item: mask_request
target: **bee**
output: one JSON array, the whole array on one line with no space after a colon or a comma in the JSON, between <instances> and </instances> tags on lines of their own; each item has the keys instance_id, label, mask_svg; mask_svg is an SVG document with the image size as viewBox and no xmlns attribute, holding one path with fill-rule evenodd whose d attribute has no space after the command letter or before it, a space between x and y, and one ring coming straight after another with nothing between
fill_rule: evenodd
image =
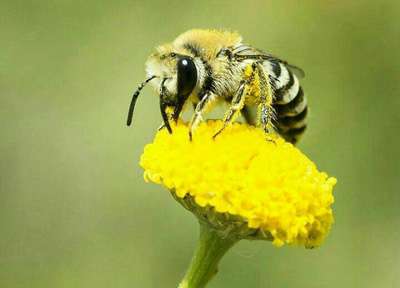
<instances>
[{"instance_id":1,"label":"bee","mask_svg":"<svg viewBox=\"0 0 400 288\"><path fill-rule=\"evenodd\" d=\"M264 52L242 42L242 38L239 34L215 30L192 29L182 34L171 43L164 44L156 48L157 52L149 56L146 65L147 77L139 86L137 90L133 95L129 110L127 125L131 125L135 104L142 89L150 82L158 90L160 111L164 123L161 128L165 128L172 134L170 121L177 121L182 112L187 108L189 103L193 103L195 108L189 124L189 137L191 141L196 127L205 113L221 103L228 103L229 108L225 115L220 129L215 133L214 138L233 122L240 112L247 123L258 126L268 133L274 128L287 141L295 143L306 129L307 101L303 90L298 79L304 77L304 72L299 68L270 54ZM257 107L257 116L253 117L250 107Z\"/></svg>"}]
</instances>

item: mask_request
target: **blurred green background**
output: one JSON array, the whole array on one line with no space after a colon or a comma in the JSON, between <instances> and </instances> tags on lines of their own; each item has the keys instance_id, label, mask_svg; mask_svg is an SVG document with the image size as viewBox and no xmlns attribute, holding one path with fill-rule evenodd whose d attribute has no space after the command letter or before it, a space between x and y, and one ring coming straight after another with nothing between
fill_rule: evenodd
<instances>
[{"instance_id":1,"label":"blurred green background","mask_svg":"<svg viewBox=\"0 0 400 288\"><path fill-rule=\"evenodd\" d=\"M302 83L307 92L312 113L307 134L299 146L322 170L338 178L333 209L336 221L322 248L311 250L300 248L274 248L271 243L242 241L223 259L218 276L209 287L400 287L400 233L399 128L399 61L400 1L156 1L2 1L1 18L2 51L1 84L0 284L3 287L177 287L190 260L198 235L198 226L194 217L175 202L166 190L154 184L145 184L138 164L143 147L152 140L161 121L156 94L150 89L145 89L138 102L133 127L127 128L125 122L131 95L145 75L144 62L156 45L173 39L190 28L223 28L240 31L245 41L299 65L307 72Z\"/></svg>"}]
</instances>

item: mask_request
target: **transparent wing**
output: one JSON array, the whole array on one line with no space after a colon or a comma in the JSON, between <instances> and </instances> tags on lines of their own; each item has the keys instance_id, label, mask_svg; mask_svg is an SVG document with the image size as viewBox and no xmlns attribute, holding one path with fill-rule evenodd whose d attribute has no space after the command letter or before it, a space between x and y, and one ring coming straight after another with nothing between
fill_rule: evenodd
<instances>
[{"instance_id":1,"label":"transparent wing","mask_svg":"<svg viewBox=\"0 0 400 288\"><path fill-rule=\"evenodd\" d=\"M233 47L231 51L235 56L238 60L252 59L267 60L276 60L281 63L285 65L289 70L299 78L303 78L305 75L304 71L300 68L287 62L287 61L283 60L278 57L264 52L249 45L245 44L240 44L234 47Z\"/></svg>"}]
</instances>

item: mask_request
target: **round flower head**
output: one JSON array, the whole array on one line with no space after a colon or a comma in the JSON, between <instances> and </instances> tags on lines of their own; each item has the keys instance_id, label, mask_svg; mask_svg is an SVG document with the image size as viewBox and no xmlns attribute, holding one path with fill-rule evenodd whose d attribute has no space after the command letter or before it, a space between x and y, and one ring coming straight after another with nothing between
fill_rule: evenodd
<instances>
[{"instance_id":1,"label":"round flower head","mask_svg":"<svg viewBox=\"0 0 400 288\"><path fill-rule=\"evenodd\" d=\"M281 246L286 243L292 246L303 246L310 248L321 245L324 238L328 235L333 219L332 211L330 206L333 202L332 189L336 182L336 178L329 178L327 174L318 171L314 163L291 144L274 135L268 136L258 128L236 122L213 140L212 137L221 126L223 122L210 120L200 124L195 132L193 141L189 141L187 124L180 122L173 128L173 134L169 134L166 129L159 131L153 143L146 146L140 164L145 169L144 178L165 186L184 207L193 212L200 221L208 224L223 237L234 237L238 239L260 239L271 240L275 246Z\"/></svg>"}]
</instances>

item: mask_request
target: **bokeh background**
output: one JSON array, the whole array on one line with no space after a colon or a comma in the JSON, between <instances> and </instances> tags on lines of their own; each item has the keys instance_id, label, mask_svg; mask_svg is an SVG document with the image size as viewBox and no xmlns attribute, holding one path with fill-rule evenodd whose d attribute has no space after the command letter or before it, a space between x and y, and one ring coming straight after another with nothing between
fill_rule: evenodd
<instances>
[{"instance_id":1,"label":"bokeh background","mask_svg":"<svg viewBox=\"0 0 400 288\"><path fill-rule=\"evenodd\" d=\"M324 171L338 178L333 209L336 220L330 235L319 249L275 248L268 242L241 241L222 261L219 273L209 287L400 287L400 266L399 97L399 35L400 1L390 1L156 1L14 1L2 1L1 23L2 47L1 88L0 279L0 288L31 287L177 287L190 260L198 235L198 226L194 217L173 200L167 191L157 185L144 183L138 162L144 146L152 140L161 121L156 94L150 89L144 90L137 104L133 127L127 128L125 122L131 95L145 75L144 62L157 44L169 41L190 28L219 28L239 31L248 43L282 57L305 69L306 77L302 82L307 92L312 113L307 134L298 146Z\"/></svg>"}]
</instances>

